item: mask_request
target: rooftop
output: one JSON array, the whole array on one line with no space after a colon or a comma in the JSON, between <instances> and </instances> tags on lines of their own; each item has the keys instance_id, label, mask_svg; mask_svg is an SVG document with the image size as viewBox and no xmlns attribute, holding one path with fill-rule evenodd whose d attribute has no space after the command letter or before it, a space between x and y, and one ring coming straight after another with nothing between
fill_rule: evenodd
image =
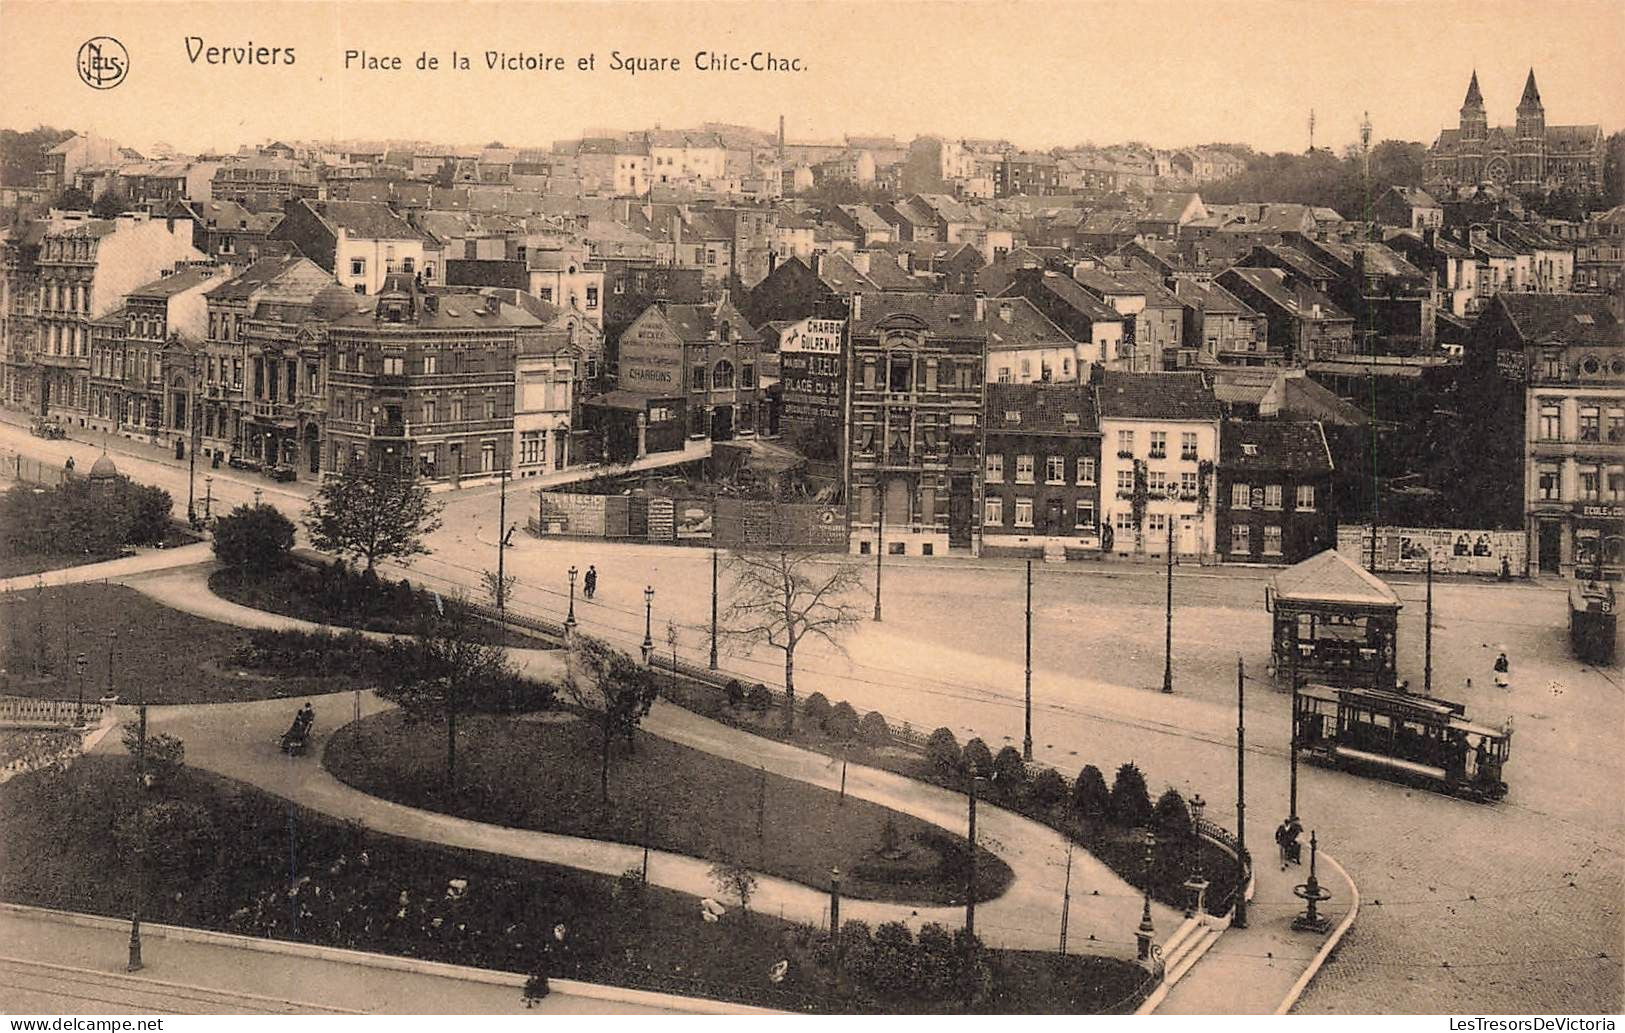
<instances>
[{"instance_id":1,"label":"rooftop","mask_svg":"<svg viewBox=\"0 0 1625 1033\"><path fill-rule=\"evenodd\" d=\"M1133 373L1107 370L1098 389L1101 418L1150 419L1169 421L1217 421L1222 413L1211 384L1202 372Z\"/></svg>"},{"instance_id":2,"label":"rooftop","mask_svg":"<svg viewBox=\"0 0 1625 1033\"><path fill-rule=\"evenodd\" d=\"M1306 603L1330 603L1398 610L1401 606L1399 597L1387 584L1335 550L1326 550L1278 573L1272 580L1272 589L1275 599Z\"/></svg>"}]
</instances>

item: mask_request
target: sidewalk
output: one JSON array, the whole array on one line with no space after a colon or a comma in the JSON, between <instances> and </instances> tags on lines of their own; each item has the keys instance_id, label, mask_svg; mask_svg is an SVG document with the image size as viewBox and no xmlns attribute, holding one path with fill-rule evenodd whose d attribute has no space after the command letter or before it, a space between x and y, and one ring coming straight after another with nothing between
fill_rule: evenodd
<instances>
[{"instance_id":1,"label":"sidewalk","mask_svg":"<svg viewBox=\"0 0 1625 1033\"><path fill-rule=\"evenodd\" d=\"M132 556L8 578L0 580L0 591L23 591L40 584L47 587L124 578L207 562L213 558L212 544L206 541L170 549L142 549Z\"/></svg>"},{"instance_id":2,"label":"sidewalk","mask_svg":"<svg viewBox=\"0 0 1625 1033\"><path fill-rule=\"evenodd\" d=\"M142 925L143 970L125 974L129 928L127 921L0 904L0 984L6 987L4 1013L15 1015L92 1014L526 1014L521 997L524 976L152 924ZM757 1010L718 1002L554 980L551 994L528 1013L543 1015L733 1013Z\"/></svg>"},{"instance_id":3,"label":"sidewalk","mask_svg":"<svg viewBox=\"0 0 1625 1033\"><path fill-rule=\"evenodd\" d=\"M1271 1015L1290 1007L1319 968L1330 945L1340 939L1351 910L1358 907L1358 889L1345 871L1321 849L1316 870L1321 886L1333 895L1319 910L1332 921L1329 933L1324 935L1292 930L1291 921L1303 911L1303 902L1292 894L1294 887L1308 879L1309 849L1305 840L1303 865L1281 870L1273 843L1255 853L1255 894L1249 906L1247 929L1228 928L1171 990L1154 1012L1159 1015L1234 1014Z\"/></svg>"}]
</instances>

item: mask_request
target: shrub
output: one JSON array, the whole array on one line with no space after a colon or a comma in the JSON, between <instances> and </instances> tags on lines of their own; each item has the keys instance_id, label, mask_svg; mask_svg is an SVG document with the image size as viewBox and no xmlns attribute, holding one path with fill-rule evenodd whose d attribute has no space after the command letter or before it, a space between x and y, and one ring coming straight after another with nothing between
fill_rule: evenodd
<instances>
[{"instance_id":1,"label":"shrub","mask_svg":"<svg viewBox=\"0 0 1625 1033\"><path fill-rule=\"evenodd\" d=\"M1061 775L1053 769L1045 767L1033 780L1031 786L1031 795L1034 802L1041 807L1049 810L1064 800L1067 794L1067 787Z\"/></svg>"},{"instance_id":2,"label":"shrub","mask_svg":"<svg viewBox=\"0 0 1625 1033\"><path fill-rule=\"evenodd\" d=\"M821 692L814 692L805 699L804 711L807 718L821 727L827 722L832 710L831 706L827 698Z\"/></svg>"},{"instance_id":3,"label":"shrub","mask_svg":"<svg viewBox=\"0 0 1625 1033\"><path fill-rule=\"evenodd\" d=\"M900 921L890 921L877 926L874 936L874 951L869 980L873 988L883 993L902 995L912 992L915 974L915 944L913 934L906 924Z\"/></svg>"},{"instance_id":4,"label":"shrub","mask_svg":"<svg viewBox=\"0 0 1625 1033\"><path fill-rule=\"evenodd\" d=\"M962 960L956 952L952 933L940 923L931 922L923 925L918 932L916 955L916 980L924 996L934 999L946 998L954 992L956 976Z\"/></svg>"},{"instance_id":5,"label":"shrub","mask_svg":"<svg viewBox=\"0 0 1625 1033\"><path fill-rule=\"evenodd\" d=\"M745 702L746 694L742 683L737 679L729 679L725 687L728 707L737 708Z\"/></svg>"},{"instance_id":6,"label":"shrub","mask_svg":"<svg viewBox=\"0 0 1625 1033\"><path fill-rule=\"evenodd\" d=\"M213 549L220 561L228 566L259 573L273 570L284 562L293 544L295 529L291 521L275 508L265 503L254 506L241 505L216 521Z\"/></svg>"},{"instance_id":7,"label":"shrub","mask_svg":"<svg viewBox=\"0 0 1625 1033\"><path fill-rule=\"evenodd\" d=\"M184 746L181 740L169 734L155 734L148 733L145 745L145 771L153 785L162 785L170 781L184 764ZM122 743L133 758L139 757L141 749L140 723L130 722L123 727Z\"/></svg>"},{"instance_id":8,"label":"shrub","mask_svg":"<svg viewBox=\"0 0 1625 1033\"><path fill-rule=\"evenodd\" d=\"M864 743L871 746L881 746L888 745L891 740L891 734L885 718L877 711L871 711L862 718L858 725L857 732L859 739Z\"/></svg>"},{"instance_id":9,"label":"shrub","mask_svg":"<svg viewBox=\"0 0 1625 1033\"><path fill-rule=\"evenodd\" d=\"M204 807L188 801L165 800L120 816L115 823L115 834L123 851L140 857L149 870L161 871L174 876L196 876L208 871L216 860L219 837L212 817Z\"/></svg>"},{"instance_id":10,"label":"shrub","mask_svg":"<svg viewBox=\"0 0 1625 1033\"><path fill-rule=\"evenodd\" d=\"M983 777L991 776L993 772L993 756L985 742L977 736L966 743L962 752L961 767L968 774Z\"/></svg>"},{"instance_id":11,"label":"shrub","mask_svg":"<svg viewBox=\"0 0 1625 1033\"><path fill-rule=\"evenodd\" d=\"M961 768L961 750L956 738L948 727L940 727L930 734L926 746L926 754L935 769L944 774L957 771Z\"/></svg>"},{"instance_id":12,"label":"shrub","mask_svg":"<svg viewBox=\"0 0 1625 1033\"><path fill-rule=\"evenodd\" d=\"M130 544L146 545L155 544L162 541L168 529L173 503L169 493L160 488L127 481L123 484L124 501L128 511L130 523L126 535L126 541Z\"/></svg>"},{"instance_id":13,"label":"shrub","mask_svg":"<svg viewBox=\"0 0 1625 1033\"><path fill-rule=\"evenodd\" d=\"M748 695L748 702L751 708L758 712L765 712L774 705L773 693L763 684L759 683L751 688Z\"/></svg>"},{"instance_id":14,"label":"shrub","mask_svg":"<svg viewBox=\"0 0 1625 1033\"><path fill-rule=\"evenodd\" d=\"M863 920L854 918L845 920L840 927L841 945L845 967L860 981L868 981L872 964L874 951L873 935L870 925Z\"/></svg>"},{"instance_id":15,"label":"shrub","mask_svg":"<svg viewBox=\"0 0 1625 1033\"><path fill-rule=\"evenodd\" d=\"M1192 817L1186 801L1176 789L1170 787L1157 799L1153 812L1153 824L1159 841L1168 842L1180 842L1190 838L1192 830Z\"/></svg>"},{"instance_id":16,"label":"shrub","mask_svg":"<svg viewBox=\"0 0 1625 1033\"><path fill-rule=\"evenodd\" d=\"M1012 746L1005 746L999 752L993 762L995 786L1008 798L1020 793L1027 783L1027 771L1020 751Z\"/></svg>"},{"instance_id":17,"label":"shrub","mask_svg":"<svg viewBox=\"0 0 1625 1033\"><path fill-rule=\"evenodd\" d=\"M1143 773L1131 762L1126 762L1116 771L1110 797L1110 816L1113 822L1124 827L1134 827L1146 824L1151 817L1152 807Z\"/></svg>"},{"instance_id":18,"label":"shrub","mask_svg":"<svg viewBox=\"0 0 1625 1033\"><path fill-rule=\"evenodd\" d=\"M1110 794L1100 770L1093 765L1086 765L1080 772L1073 786L1071 802L1072 809L1082 819L1090 821L1098 821L1109 815L1110 801Z\"/></svg>"},{"instance_id":19,"label":"shrub","mask_svg":"<svg viewBox=\"0 0 1625 1033\"><path fill-rule=\"evenodd\" d=\"M841 739L849 739L854 737L858 730L858 716L854 708L847 701L842 701L834 706L824 727L830 736Z\"/></svg>"}]
</instances>

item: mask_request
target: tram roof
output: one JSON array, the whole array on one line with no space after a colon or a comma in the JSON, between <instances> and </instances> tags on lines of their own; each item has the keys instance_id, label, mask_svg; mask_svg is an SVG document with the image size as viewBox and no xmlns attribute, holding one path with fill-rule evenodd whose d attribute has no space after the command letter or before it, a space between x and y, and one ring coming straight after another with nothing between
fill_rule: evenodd
<instances>
[{"instance_id":1,"label":"tram roof","mask_svg":"<svg viewBox=\"0 0 1625 1033\"><path fill-rule=\"evenodd\" d=\"M1350 687L1342 688L1315 683L1300 688L1300 695L1329 703L1357 703L1379 712L1391 714L1409 712L1413 715L1426 716L1457 731L1497 739L1506 737L1506 729L1495 729L1466 719L1463 705L1438 698L1362 687Z\"/></svg>"},{"instance_id":2,"label":"tram roof","mask_svg":"<svg viewBox=\"0 0 1625 1033\"><path fill-rule=\"evenodd\" d=\"M1385 582L1364 570L1360 565L1331 548L1302 561L1276 574L1271 583L1275 599L1294 602L1386 608L1397 610L1402 605L1398 596Z\"/></svg>"}]
</instances>

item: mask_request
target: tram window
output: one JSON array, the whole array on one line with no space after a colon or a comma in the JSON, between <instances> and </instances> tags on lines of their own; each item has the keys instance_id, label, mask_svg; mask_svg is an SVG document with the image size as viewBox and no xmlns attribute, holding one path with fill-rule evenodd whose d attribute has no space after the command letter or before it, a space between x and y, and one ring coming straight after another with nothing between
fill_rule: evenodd
<instances>
[{"instance_id":1,"label":"tram window","mask_svg":"<svg viewBox=\"0 0 1625 1033\"><path fill-rule=\"evenodd\" d=\"M1389 716L1385 714L1379 714L1374 712L1370 714L1370 723L1378 727L1387 728L1391 727L1391 720Z\"/></svg>"}]
</instances>

